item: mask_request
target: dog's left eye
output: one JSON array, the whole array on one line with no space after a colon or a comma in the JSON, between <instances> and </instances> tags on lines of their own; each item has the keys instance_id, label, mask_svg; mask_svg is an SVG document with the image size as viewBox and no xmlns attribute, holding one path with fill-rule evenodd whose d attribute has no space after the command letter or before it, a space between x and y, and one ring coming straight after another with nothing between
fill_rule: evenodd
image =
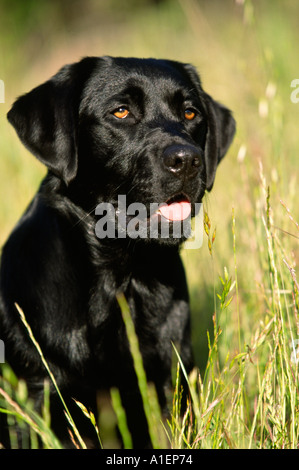
<instances>
[{"instance_id":1,"label":"dog's left eye","mask_svg":"<svg viewBox=\"0 0 299 470\"><path fill-rule=\"evenodd\" d=\"M118 107L113 113L113 115L119 119L123 119L127 117L129 114L129 110L127 108L123 107Z\"/></svg>"},{"instance_id":2,"label":"dog's left eye","mask_svg":"<svg viewBox=\"0 0 299 470\"><path fill-rule=\"evenodd\" d=\"M196 113L193 109L189 108L185 109L184 115L185 119L190 121L194 119L196 117Z\"/></svg>"}]
</instances>

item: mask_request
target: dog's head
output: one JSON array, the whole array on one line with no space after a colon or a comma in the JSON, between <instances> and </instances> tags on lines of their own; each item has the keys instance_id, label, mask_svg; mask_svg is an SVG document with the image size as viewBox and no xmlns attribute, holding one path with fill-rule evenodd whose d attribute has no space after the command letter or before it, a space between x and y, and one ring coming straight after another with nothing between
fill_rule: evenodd
<instances>
[{"instance_id":1,"label":"dog's head","mask_svg":"<svg viewBox=\"0 0 299 470\"><path fill-rule=\"evenodd\" d=\"M217 166L229 147L235 131L235 122L229 110L215 101L203 91L199 78L193 66L167 60L118 58L104 57L100 58L86 58L79 62L62 68L53 78L17 100L8 114L8 118L16 130L21 140L37 158L47 166L50 172L60 178L70 194L74 195L79 203L93 205L102 202L116 204L119 195L127 195L127 204L142 203L147 207L152 203L164 203L159 210L159 214L171 220L185 217L188 211L188 204L200 202L206 190L212 190Z\"/></svg>"}]
</instances>

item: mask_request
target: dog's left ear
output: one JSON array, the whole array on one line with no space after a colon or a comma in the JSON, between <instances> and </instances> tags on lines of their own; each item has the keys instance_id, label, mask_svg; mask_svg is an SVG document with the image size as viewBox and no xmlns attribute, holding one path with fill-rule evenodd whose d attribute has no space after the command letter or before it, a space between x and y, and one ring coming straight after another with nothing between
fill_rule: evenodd
<instances>
[{"instance_id":1,"label":"dog's left ear","mask_svg":"<svg viewBox=\"0 0 299 470\"><path fill-rule=\"evenodd\" d=\"M205 147L205 158L207 178L207 190L210 191L213 187L217 166L226 153L233 139L236 128L236 124L234 119L232 116L231 111L211 98L205 91L203 99L207 114L207 127L208 125Z\"/></svg>"},{"instance_id":2,"label":"dog's left ear","mask_svg":"<svg viewBox=\"0 0 299 470\"><path fill-rule=\"evenodd\" d=\"M207 178L207 190L210 191L213 187L217 166L226 153L233 139L236 128L236 124L231 112L231 111L211 98L208 94L203 91L200 79L195 68L189 64L185 64L185 69L190 77L198 92L206 113L207 123L207 133L205 147L205 159Z\"/></svg>"},{"instance_id":3,"label":"dog's left ear","mask_svg":"<svg viewBox=\"0 0 299 470\"><path fill-rule=\"evenodd\" d=\"M83 58L82 62L64 66L53 78L17 99L7 116L9 121L15 129L20 139L29 150L51 171L58 176L67 184L76 176L78 163L77 146L77 129L79 98L84 79L82 70L89 70L87 60Z\"/></svg>"}]
</instances>

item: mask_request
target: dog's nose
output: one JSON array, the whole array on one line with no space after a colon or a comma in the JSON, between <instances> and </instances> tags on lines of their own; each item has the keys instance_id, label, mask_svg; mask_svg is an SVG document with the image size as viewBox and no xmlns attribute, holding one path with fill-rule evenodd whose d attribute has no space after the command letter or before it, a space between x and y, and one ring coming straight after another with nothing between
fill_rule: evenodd
<instances>
[{"instance_id":1,"label":"dog's nose","mask_svg":"<svg viewBox=\"0 0 299 470\"><path fill-rule=\"evenodd\" d=\"M189 179L195 177L198 173L198 171L201 166L202 162L202 158L199 150L194 147L190 145L173 145L166 148L163 153L163 158L164 166L171 172L175 175L179 177L185 177Z\"/></svg>"}]
</instances>

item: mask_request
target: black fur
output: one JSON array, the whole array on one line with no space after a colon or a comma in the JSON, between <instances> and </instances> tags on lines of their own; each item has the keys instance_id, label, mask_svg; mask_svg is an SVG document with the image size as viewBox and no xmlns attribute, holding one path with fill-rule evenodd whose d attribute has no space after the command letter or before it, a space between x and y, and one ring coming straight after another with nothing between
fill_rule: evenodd
<instances>
[{"instance_id":1,"label":"black fur","mask_svg":"<svg viewBox=\"0 0 299 470\"><path fill-rule=\"evenodd\" d=\"M118 195L126 195L128 204L139 201L148 207L151 202L161 203L183 195L193 204L201 201L205 191L212 189L217 165L228 149L235 131L235 123L229 110L217 103L203 91L198 75L192 66L172 61L148 59L86 58L77 63L63 67L53 78L17 100L8 114L9 120L28 149L47 166L48 172L38 192L6 243L2 253L0 299L0 338L4 340L7 360L19 376L25 378L38 407L42 399L43 381L47 374L16 310L15 302L21 307L40 345L65 399L73 412L72 397L91 408L95 407L97 390L119 387L135 447L148 447L150 443L125 331L116 297L118 292L123 292L128 302L138 336L148 380L154 382L162 409L166 407L165 389L171 382L172 341L177 344L187 371L192 367L188 294L183 267L179 255L180 239L166 239L97 238L95 234L95 208L101 201L116 205ZM58 398L52 390L52 421L54 430L61 439L67 440L66 423ZM87 422L83 416L79 428L88 438L89 445L93 445ZM113 114L120 106L131 111L125 119L119 119ZM189 121L183 116L186 108L195 111L195 118Z\"/></svg>"}]
</instances>

